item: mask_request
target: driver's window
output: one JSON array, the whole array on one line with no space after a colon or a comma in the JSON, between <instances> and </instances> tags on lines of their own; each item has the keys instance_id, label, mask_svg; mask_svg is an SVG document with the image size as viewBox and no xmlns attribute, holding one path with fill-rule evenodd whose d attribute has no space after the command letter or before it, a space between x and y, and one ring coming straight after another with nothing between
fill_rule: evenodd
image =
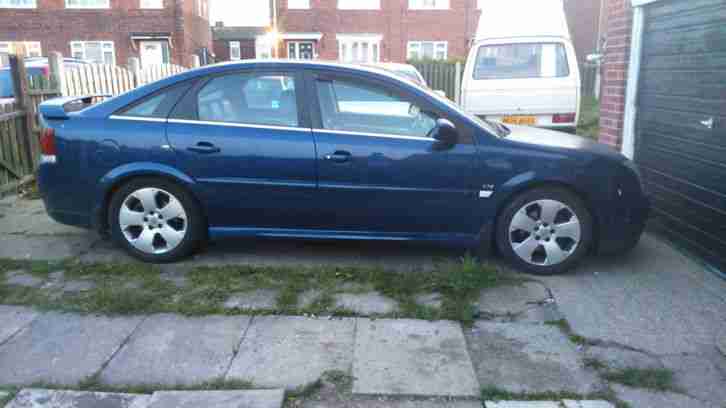
<instances>
[{"instance_id":1,"label":"driver's window","mask_svg":"<svg viewBox=\"0 0 726 408\"><path fill-rule=\"evenodd\" d=\"M318 80L317 87L324 129L366 133L408 136L427 137L436 125L436 119L432 114L423 111L416 105L399 95L388 91L382 87L342 80Z\"/></svg>"}]
</instances>

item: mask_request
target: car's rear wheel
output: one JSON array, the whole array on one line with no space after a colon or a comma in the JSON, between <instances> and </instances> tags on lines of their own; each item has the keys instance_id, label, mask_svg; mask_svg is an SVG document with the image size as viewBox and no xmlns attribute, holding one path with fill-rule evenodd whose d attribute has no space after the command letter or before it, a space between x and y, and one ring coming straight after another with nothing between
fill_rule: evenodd
<instances>
[{"instance_id":1,"label":"car's rear wheel","mask_svg":"<svg viewBox=\"0 0 726 408\"><path fill-rule=\"evenodd\" d=\"M204 238L204 223L197 203L185 189L169 181L153 178L134 179L120 188L112 197L109 212L109 224L113 238L128 252L135 257L148 262L173 262L190 254L197 248Z\"/></svg>"},{"instance_id":2,"label":"car's rear wheel","mask_svg":"<svg viewBox=\"0 0 726 408\"><path fill-rule=\"evenodd\" d=\"M557 188L539 188L525 192L514 199L502 212L498 221L496 242L501 253L517 268L533 274L548 275L562 273L570 269L586 255L592 242L592 216L579 198L568 191Z\"/></svg>"}]
</instances>

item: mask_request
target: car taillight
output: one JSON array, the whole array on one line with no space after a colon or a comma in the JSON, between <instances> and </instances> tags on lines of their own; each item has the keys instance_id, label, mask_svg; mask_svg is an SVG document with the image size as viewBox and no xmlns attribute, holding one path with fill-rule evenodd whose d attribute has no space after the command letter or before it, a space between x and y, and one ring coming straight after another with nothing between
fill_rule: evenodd
<instances>
[{"instance_id":1,"label":"car taillight","mask_svg":"<svg viewBox=\"0 0 726 408\"><path fill-rule=\"evenodd\" d=\"M57 152L55 140L55 133L54 129L50 128L44 128L41 133L40 139L41 161L45 163L54 163L56 160L56 156Z\"/></svg>"},{"instance_id":2,"label":"car taillight","mask_svg":"<svg viewBox=\"0 0 726 408\"><path fill-rule=\"evenodd\" d=\"M564 123L574 123L576 119L576 113L567 113L565 114L557 114L553 115L553 117L552 122L555 123L559 124Z\"/></svg>"}]
</instances>

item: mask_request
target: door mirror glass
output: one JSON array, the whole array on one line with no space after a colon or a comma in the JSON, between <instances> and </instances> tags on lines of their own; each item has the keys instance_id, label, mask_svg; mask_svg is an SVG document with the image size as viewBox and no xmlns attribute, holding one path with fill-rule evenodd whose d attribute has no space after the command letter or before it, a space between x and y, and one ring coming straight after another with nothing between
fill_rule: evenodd
<instances>
[{"instance_id":1,"label":"door mirror glass","mask_svg":"<svg viewBox=\"0 0 726 408\"><path fill-rule=\"evenodd\" d=\"M454 124L449 120L441 118L436 121L436 125L431 132L431 137L436 140L434 147L437 150L441 150L448 149L454 146L458 143L458 132Z\"/></svg>"}]
</instances>

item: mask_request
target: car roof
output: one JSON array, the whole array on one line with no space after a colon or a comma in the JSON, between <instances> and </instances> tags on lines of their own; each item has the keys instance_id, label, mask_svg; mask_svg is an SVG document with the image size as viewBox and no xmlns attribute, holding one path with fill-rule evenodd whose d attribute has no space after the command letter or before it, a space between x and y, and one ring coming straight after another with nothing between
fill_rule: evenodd
<instances>
[{"instance_id":1,"label":"car roof","mask_svg":"<svg viewBox=\"0 0 726 408\"><path fill-rule=\"evenodd\" d=\"M212 73L219 69L227 70L236 67L240 68L249 67L256 67L289 68L304 69L302 68L319 69L328 69L353 73L366 73L386 76L393 79L400 80L398 76L385 69L381 66L369 65L362 65L351 63L344 63L335 61L317 60L305 60L273 59L250 59L241 61L224 62L206 66L188 72L197 72L201 74L203 70Z\"/></svg>"}]
</instances>

